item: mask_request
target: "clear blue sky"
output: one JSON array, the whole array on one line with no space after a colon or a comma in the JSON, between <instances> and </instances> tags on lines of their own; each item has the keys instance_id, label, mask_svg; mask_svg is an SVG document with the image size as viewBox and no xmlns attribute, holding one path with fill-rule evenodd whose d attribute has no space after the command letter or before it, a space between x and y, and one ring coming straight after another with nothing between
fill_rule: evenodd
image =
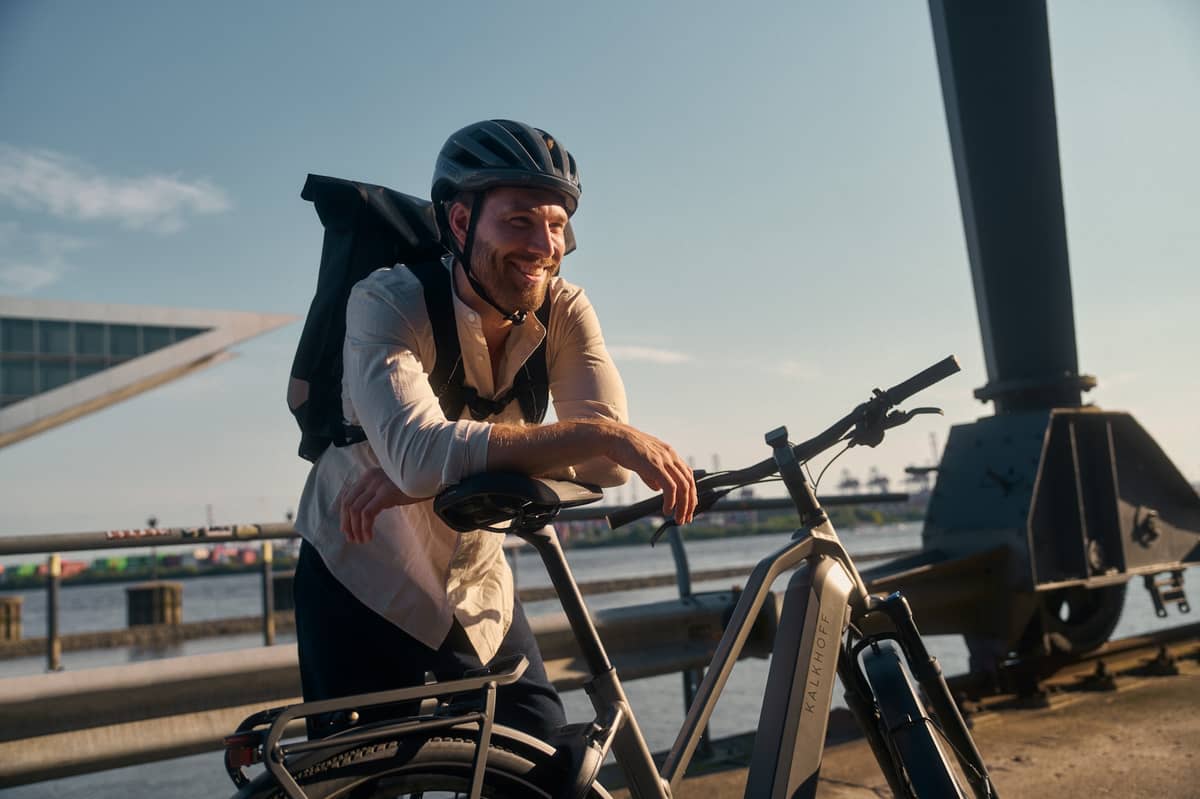
<instances>
[{"instance_id":1,"label":"clear blue sky","mask_svg":"<svg viewBox=\"0 0 1200 799\"><path fill-rule=\"evenodd\" d=\"M986 381L927 8L923 2L769 3L346 3L97 3L2 0L0 9L0 293L53 299L304 314L315 282L322 228L298 192L308 171L359 179L426 194L436 151L449 132L471 121L502 115L548 128L578 156L586 192L576 222L581 248L565 262L565 275L588 289L627 383L634 419L707 467L716 452L727 467L763 458L762 432L786 422L796 438L814 431L877 385L889 384L953 351L965 371L924 398L947 408L947 419L900 430L884 449L848 455L839 462L864 476L872 465L899 480L904 465L930 461L930 432L943 442L949 425L991 413L970 394ZM1051 2L1050 25L1081 369L1098 377L1097 405L1133 411L1191 480L1200 479L1197 358L1200 245L1200 4L1181 0L1130 4ZM295 504L306 471L283 399L298 323L239 347L238 359L0 451L0 533L86 530L139 525L152 513L164 524L202 524L207 503L219 522L277 520Z\"/></svg>"}]
</instances>

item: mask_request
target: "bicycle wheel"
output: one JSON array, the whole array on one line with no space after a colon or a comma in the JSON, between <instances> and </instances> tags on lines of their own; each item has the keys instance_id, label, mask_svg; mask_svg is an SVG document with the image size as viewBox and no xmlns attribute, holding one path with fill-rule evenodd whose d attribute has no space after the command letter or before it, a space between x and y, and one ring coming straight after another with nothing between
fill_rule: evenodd
<instances>
[{"instance_id":1,"label":"bicycle wheel","mask_svg":"<svg viewBox=\"0 0 1200 799\"><path fill-rule=\"evenodd\" d=\"M953 764L954 757L918 696L912 681L904 665L904 658L899 646L894 641L880 641L862 651L862 664L873 693L882 734L897 769L900 780L909 796L924 799L947 797L961 798L974 795L965 780L961 781Z\"/></svg>"},{"instance_id":2,"label":"bicycle wheel","mask_svg":"<svg viewBox=\"0 0 1200 799\"><path fill-rule=\"evenodd\" d=\"M308 761L298 762L290 771L310 799L448 799L468 796L478 736L478 729L455 729L350 747L333 755L326 752ZM551 799L564 778L560 764L553 760L553 748L525 736L511 736L496 728L488 755L482 793L488 799ZM237 799L286 799L287 795L268 774L262 774L237 794ZM586 799L611 799L607 791L594 784Z\"/></svg>"}]
</instances>

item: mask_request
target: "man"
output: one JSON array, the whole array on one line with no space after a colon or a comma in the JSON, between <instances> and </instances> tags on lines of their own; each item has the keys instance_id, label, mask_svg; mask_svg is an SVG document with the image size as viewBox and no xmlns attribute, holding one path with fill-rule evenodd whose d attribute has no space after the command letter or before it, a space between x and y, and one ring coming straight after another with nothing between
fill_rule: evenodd
<instances>
[{"instance_id":1,"label":"man","mask_svg":"<svg viewBox=\"0 0 1200 799\"><path fill-rule=\"evenodd\" d=\"M690 469L668 445L626 424L625 390L604 345L595 314L582 291L556 275L571 238L569 223L581 193L574 158L546 131L503 119L474 124L452 135L439 154L433 186L453 290L453 307L466 393L481 398L458 419L447 419L428 379L438 357L420 279L404 266L378 271L356 285L347 307L343 402L347 420L362 426L368 441L326 451L310 471L296 524L304 539L295 580L297 632L304 696L310 701L420 684L429 670L445 681L504 655L524 654L531 664L520 681L497 692L497 721L544 738L565 722L562 706L547 676L501 549L502 536L486 532L455 534L436 517L428 498L472 473L501 469L574 478L607 486L622 484L629 468L664 495L664 512L685 523L695 510L696 490ZM544 339L550 391L558 423L525 425L521 403L510 401L520 373ZM310 735L327 735L345 723L336 717L310 724ZM549 298L548 326L534 315ZM387 714L363 714L363 722Z\"/></svg>"}]
</instances>

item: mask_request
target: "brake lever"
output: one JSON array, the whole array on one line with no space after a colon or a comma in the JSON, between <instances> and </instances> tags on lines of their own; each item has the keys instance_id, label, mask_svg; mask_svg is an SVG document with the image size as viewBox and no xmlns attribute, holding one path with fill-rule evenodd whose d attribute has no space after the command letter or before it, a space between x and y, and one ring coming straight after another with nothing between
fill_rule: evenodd
<instances>
[{"instance_id":1,"label":"brake lever","mask_svg":"<svg viewBox=\"0 0 1200 799\"><path fill-rule=\"evenodd\" d=\"M694 515L698 515L711 509L724 494L725 492L720 493L711 489L701 490L698 500ZM673 519L667 519L655 530L649 542L652 548L661 538L666 531L672 526L677 526Z\"/></svg>"},{"instance_id":2,"label":"brake lever","mask_svg":"<svg viewBox=\"0 0 1200 799\"><path fill-rule=\"evenodd\" d=\"M915 416L929 414L944 415L943 409L935 407L919 407L908 411L895 410L888 414L884 421L884 428L888 429L899 426L908 422Z\"/></svg>"},{"instance_id":3,"label":"brake lever","mask_svg":"<svg viewBox=\"0 0 1200 799\"><path fill-rule=\"evenodd\" d=\"M863 445L873 447L882 442L886 430L905 424L917 415L930 414L943 415L942 409L934 407L919 407L908 411L898 410L893 410L882 417L866 418L842 440L849 440L849 446L859 446Z\"/></svg>"}]
</instances>

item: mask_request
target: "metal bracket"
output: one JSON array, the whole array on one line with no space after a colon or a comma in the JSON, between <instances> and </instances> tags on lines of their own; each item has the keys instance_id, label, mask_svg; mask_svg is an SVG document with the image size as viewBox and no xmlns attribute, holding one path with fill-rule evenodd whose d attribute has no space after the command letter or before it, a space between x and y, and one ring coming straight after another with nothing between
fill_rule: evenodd
<instances>
[{"instance_id":1,"label":"metal bracket","mask_svg":"<svg viewBox=\"0 0 1200 799\"><path fill-rule=\"evenodd\" d=\"M1144 576L1144 584L1150 595L1157 615L1160 619L1168 616L1167 603L1175 603L1178 607L1179 612L1185 614L1190 612L1190 607L1183 589L1184 576L1182 569Z\"/></svg>"},{"instance_id":2,"label":"metal bracket","mask_svg":"<svg viewBox=\"0 0 1200 799\"><path fill-rule=\"evenodd\" d=\"M1135 526L1132 532L1133 540L1143 547L1148 548L1162 536L1162 530L1158 510L1139 506L1135 514Z\"/></svg>"}]
</instances>

